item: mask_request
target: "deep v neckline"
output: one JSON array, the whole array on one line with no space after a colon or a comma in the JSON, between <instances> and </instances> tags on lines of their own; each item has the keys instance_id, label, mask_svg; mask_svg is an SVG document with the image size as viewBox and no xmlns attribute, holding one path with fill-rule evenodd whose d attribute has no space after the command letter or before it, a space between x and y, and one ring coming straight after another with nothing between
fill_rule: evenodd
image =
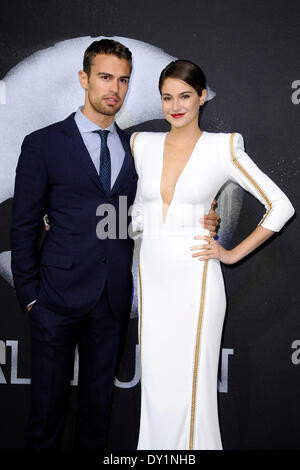
<instances>
[{"instance_id":1,"label":"deep v neckline","mask_svg":"<svg viewBox=\"0 0 300 470\"><path fill-rule=\"evenodd\" d=\"M179 175L175 184L172 198L165 215L165 217L163 220L163 212L164 204L161 189L162 180L164 163L164 154L166 138L169 133L168 132L164 134L162 144L161 154L160 177L159 191L161 203L161 216L162 224L165 225L169 211L174 200L178 184L182 178L182 176L189 165L195 152L195 151L205 132L206 131L202 131L202 133L196 142L191 153L182 170Z\"/></svg>"}]
</instances>

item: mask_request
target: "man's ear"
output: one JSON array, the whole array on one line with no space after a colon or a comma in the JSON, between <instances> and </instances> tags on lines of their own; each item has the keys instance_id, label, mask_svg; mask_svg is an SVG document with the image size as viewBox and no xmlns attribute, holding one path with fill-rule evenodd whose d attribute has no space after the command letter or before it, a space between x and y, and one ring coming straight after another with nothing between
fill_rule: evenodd
<instances>
[{"instance_id":1,"label":"man's ear","mask_svg":"<svg viewBox=\"0 0 300 470\"><path fill-rule=\"evenodd\" d=\"M88 80L88 76L87 73L82 70L79 70L78 74L79 78L79 81L82 87L82 88L87 89Z\"/></svg>"}]
</instances>

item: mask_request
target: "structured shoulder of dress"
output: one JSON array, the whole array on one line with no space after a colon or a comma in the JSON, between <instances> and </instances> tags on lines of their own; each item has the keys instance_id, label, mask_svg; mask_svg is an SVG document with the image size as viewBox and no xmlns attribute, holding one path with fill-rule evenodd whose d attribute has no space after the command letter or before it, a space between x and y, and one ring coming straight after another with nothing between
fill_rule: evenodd
<instances>
[{"instance_id":1,"label":"structured shoulder of dress","mask_svg":"<svg viewBox=\"0 0 300 470\"><path fill-rule=\"evenodd\" d=\"M206 135L210 138L212 139L216 139L221 140L231 135L231 133L229 132L211 132L205 131Z\"/></svg>"},{"instance_id":2,"label":"structured shoulder of dress","mask_svg":"<svg viewBox=\"0 0 300 470\"><path fill-rule=\"evenodd\" d=\"M233 144L242 143L243 145L243 137L240 133L236 131L231 131L233 132L206 132L207 136L212 140L220 143L221 144L228 145L228 142L231 142L233 146Z\"/></svg>"},{"instance_id":3,"label":"structured shoulder of dress","mask_svg":"<svg viewBox=\"0 0 300 470\"><path fill-rule=\"evenodd\" d=\"M131 136L130 140L130 144L133 157L134 156L136 155L137 148L139 148L150 145L153 146L161 137L164 133L160 132L134 132Z\"/></svg>"},{"instance_id":4,"label":"structured shoulder of dress","mask_svg":"<svg viewBox=\"0 0 300 470\"><path fill-rule=\"evenodd\" d=\"M147 139L152 138L154 139L158 137L159 136L161 136L166 133L160 132L154 132L136 131L138 132L133 132L131 136L131 140L135 137L139 135L140 136L139 139Z\"/></svg>"},{"instance_id":5,"label":"structured shoulder of dress","mask_svg":"<svg viewBox=\"0 0 300 470\"><path fill-rule=\"evenodd\" d=\"M233 131L231 132L227 132L217 133L219 134L224 137L221 138L229 139L232 138L237 139L239 136L242 137L240 133L237 131Z\"/></svg>"}]
</instances>

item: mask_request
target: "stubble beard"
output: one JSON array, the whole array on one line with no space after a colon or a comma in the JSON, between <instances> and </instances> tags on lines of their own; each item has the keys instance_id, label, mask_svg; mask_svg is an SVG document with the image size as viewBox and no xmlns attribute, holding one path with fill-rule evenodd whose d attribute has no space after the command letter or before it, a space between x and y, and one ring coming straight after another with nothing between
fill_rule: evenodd
<instances>
[{"instance_id":1,"label":"stubble beard","mask_svg":"<svg viewBox=\"0 0 300 470\"><path fill-rule=\"evenodd\" d=\"M120 103L119 101L118 105L113 108L111 108L107 105L106 104L102 104L102 102L94 102L90 101L90 103L93 109L98 113L108 116L114 116L121 108L123 103L122 102Z\"/></svg>"}]
</instances>

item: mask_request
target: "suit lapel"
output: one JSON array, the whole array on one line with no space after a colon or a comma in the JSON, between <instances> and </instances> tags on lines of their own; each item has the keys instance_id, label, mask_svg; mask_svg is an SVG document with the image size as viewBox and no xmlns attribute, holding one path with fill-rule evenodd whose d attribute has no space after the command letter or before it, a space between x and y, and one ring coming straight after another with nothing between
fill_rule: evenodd
<instances>
[{"instance_id":1,"label":"suit lapel","mask_svg":"<svg viewBox=\"0 0 300 470\"><path fill-rule=\"evenodd\" d=\"M72 113L63 123L63 131L68 140L68 147L73 157L81 166L86 172L91 179L104 194L106 194L101 184L99 176L97 171L82 138L79 130L74 119L75 113ZM130 166L133 164L129 141L127 134L116 125L117 130L123 147L125 151L124 161L116 180L111 190L111 195L117 193L121 186L128 176Z\"/></svg>"},{"instance_id":2,"label":"suit lapel","mask_svg":"<svg viewBox=\"0 0 300 470\"><path fill-rule=\"evenodd\" d=\"M91 179L97 186L101 191L105 193L105 192L101 184L99 176L94 164L86 147L82 138L79 130L75 122L74 117L75 113L72 113L64 122L64 132L68 140L68 147L71 152L72 156L82 167L86 172Z\"/></svg>"},{"instance_id":3,"label":"suit lapel","mask_svg":"<svg viewBox=\"0 0 300 470\"><path fill-rule=\"evenodd\" d=\"M118 192L121 187L123 182L128 178L129 168L130 168L130 164L132 164L132 157L131 153L130 146L127 134L123 131L116 125L117 131L119 135L122 145L125 151L124 161L116 180L111 190L112 195Z\"/></svg>"}]
</instances>

